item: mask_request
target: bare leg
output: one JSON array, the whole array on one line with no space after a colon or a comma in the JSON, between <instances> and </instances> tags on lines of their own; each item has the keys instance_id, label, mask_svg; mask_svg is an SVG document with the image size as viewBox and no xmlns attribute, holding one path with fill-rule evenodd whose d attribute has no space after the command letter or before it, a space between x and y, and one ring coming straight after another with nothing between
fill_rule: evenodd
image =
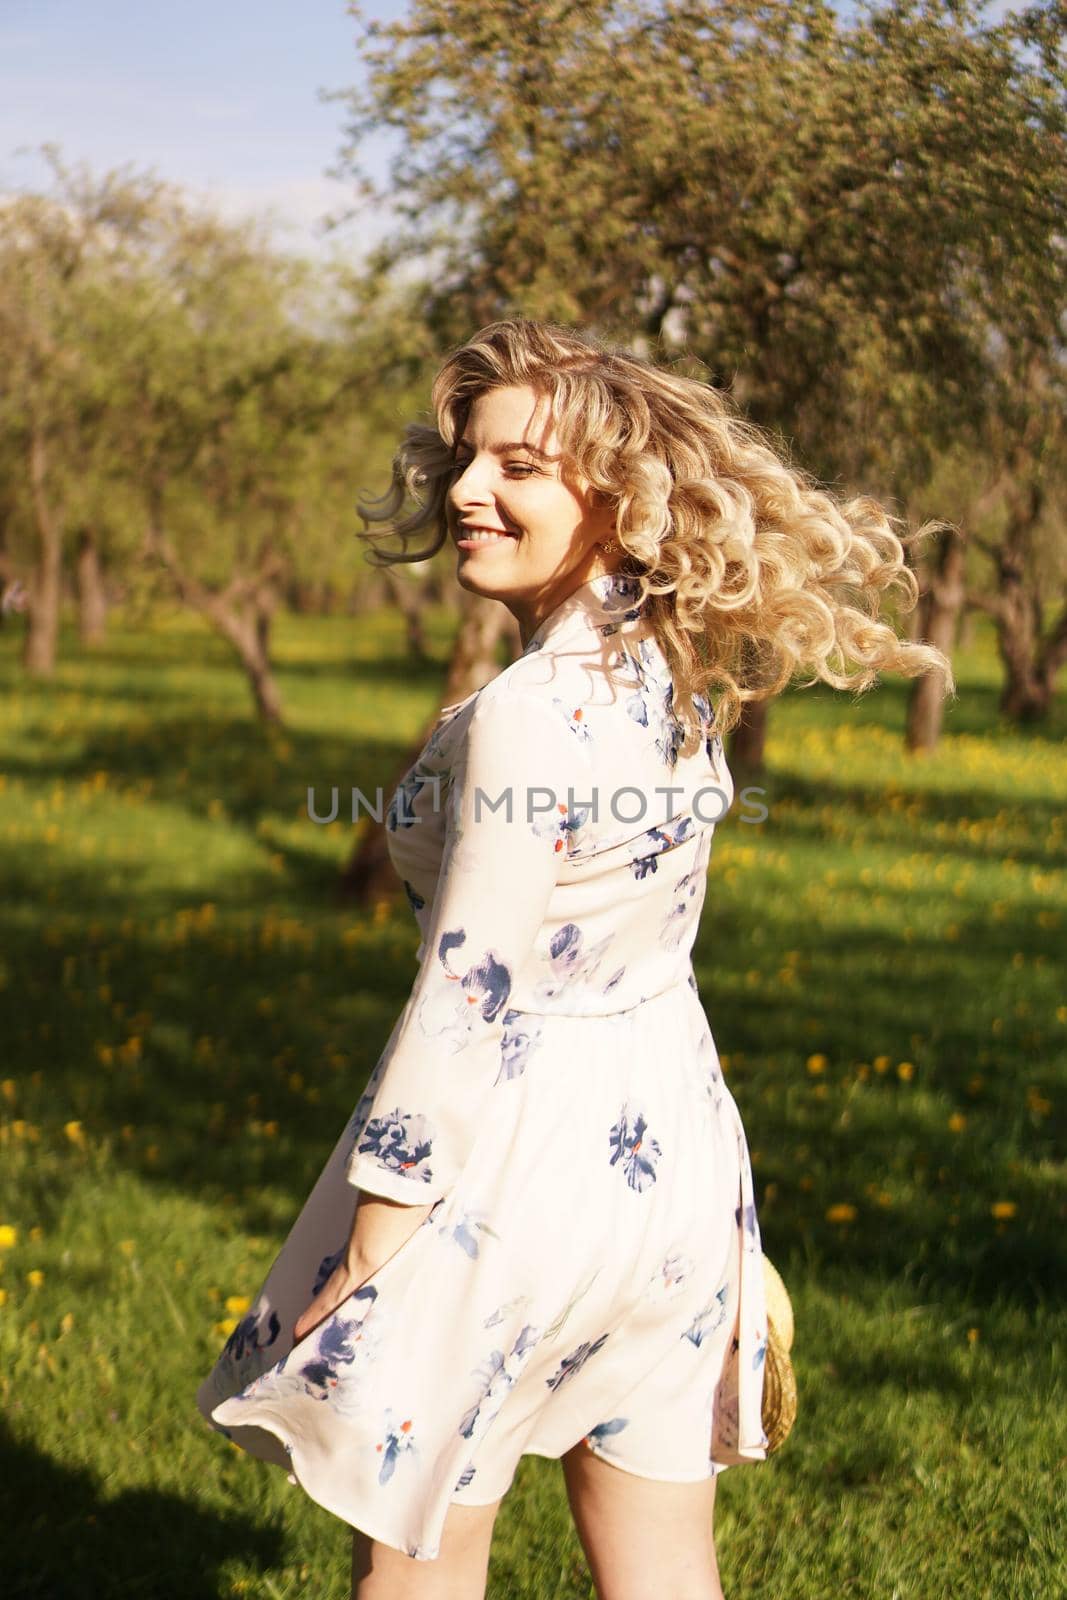
<instances>
[{"instance_id":1,"label":"bare leg","mask_svg":"<svg viewBox=\"0 0 1067 1600\"><path fill-rule=\"evenodd\" d=\"M501 1500L482 1506L452 1505L446 1518L439 1557L431 1561L417 1561L401 1551L370 1538L360 1530L353 1529L352 1600L484 1600L493 1528Z\"/></svg>"},{"instance_id":2,"label":"bare leg","mask_svg":"<svg viewBox=\"0 0 1067 1600\"><path fill-rule=\"evenodd\" d=\"M671 1600L724 1600L714 1547L713 1518L716 1477L694 1483L674 1483L638 1477L598 1458L582 1441L562 1457L569 1503L599 1600L649 1600L649 1596L669 1596Z\"/></svg>"}]
</instances>

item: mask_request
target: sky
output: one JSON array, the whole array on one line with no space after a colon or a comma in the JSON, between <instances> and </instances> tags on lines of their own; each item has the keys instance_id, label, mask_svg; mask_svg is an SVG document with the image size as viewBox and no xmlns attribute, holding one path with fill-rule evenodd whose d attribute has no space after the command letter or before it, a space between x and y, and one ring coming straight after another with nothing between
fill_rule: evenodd
<instances>
[{"instance_id":1,"label":"sky","mask_svg":"<svg viewBox=\"0 0 1067 1600\"><path fill-rule=\"evenodd\" d=\"M390 229L386 210L368 211L329 239L315 225L325 214L352 203L351 188L326 176L343 140L344 106L318 100L318 90L349 87L360 80L354 41L358 26L340 0L58 0L0 0L0 193L46 182L46 168L36 151L44 142L56 143L67 163L87 162L97 174L128 163L180 184L231 218L270 209L276 219L276 237L289 248L313 252L337 249L356 256ZM362 0L363 18L388 21L406 12L405 0ZM374 175L383 176L390 146L386 136L367 145L363 158ZM1009 7L997 0L985 14L991 21Z\"/></svg>"},{"instance_id":2,"label":"sky","mask_svg":"<svg viewBox=\"0 0 1067 1600\"><path fill-rule=\"evenodd\" d=\"M46 142L56 143L66 163L86 162L98 174L129 163L184 186L230 218L270 209L277 219L276 236L290 248L314 252L342 244L356 254L387 229L385 216L366 214L325 245L315 223L326 213L352 202L351 187L326 177L343 140L344 106L318 101L318 90L351 87L360 77L354 40L358 27L342 0L182 0L181 4L128 0L0 0L0 193L44 183L47 172L37 150ZM404 13L404 0L363 0L362 17L385 21ZM383 138L364 154L369 167L382 176L389 144Z\"/></svg>"}]
</instances>

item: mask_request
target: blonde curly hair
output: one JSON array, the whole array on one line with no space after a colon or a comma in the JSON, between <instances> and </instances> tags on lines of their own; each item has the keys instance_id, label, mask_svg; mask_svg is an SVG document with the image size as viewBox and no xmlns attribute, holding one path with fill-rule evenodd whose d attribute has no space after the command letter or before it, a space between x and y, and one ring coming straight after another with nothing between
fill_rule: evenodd
<instances>
[{"instance_id":1,"label":"blonde curly hair","mask_svg":"<svg viewBox=\"0 0 1067 1600\"><path fill-rule=\"evenodd\" d=\"M615 537L626 555L617 570L633 575L673 676L675 713L688 730L704 721L693 702L718 689L714 729L722 737L739 721L744 703L779 694L798 673L861 694L887 670L909 677L935 671L948 694L956 691L950 662L937 648L905 641L881 615L886 599L896 590L902 613L913 609L920 590L904 555L907 547L946 525L930 521L911 533L870 496L839 500L783 458L763 431L740 415L727 397L708 384L662 370L650 361L554 323L516 317L491 323L449 354L435 377L430 400L437 426L409 423L393 460L393 483L384 495L356 507L368 528L357 536L373 543L371 565L425 560L439 551L447 538L446 503L455 448L475 396L499 387L528 385L548 398L561 449L580 478L611 501L616 512ZM399 537L401 551L377 549L377 541ZM432 542L413 552L409 544L428 529Z\"/></svg>"}]
</instances>

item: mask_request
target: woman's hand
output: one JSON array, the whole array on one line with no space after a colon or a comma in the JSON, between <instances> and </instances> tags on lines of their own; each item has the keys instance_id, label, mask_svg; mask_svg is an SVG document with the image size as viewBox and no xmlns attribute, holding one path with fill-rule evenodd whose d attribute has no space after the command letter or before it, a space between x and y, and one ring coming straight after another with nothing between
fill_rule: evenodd
<instances>
[{"instance_id":1,"label":"woman's hand","mask_svg":"<svg viewBox=\"0 0 1067 1600\"><path fill-rule=\"evenodd\" d=\"M435 1202L420 1206L411 1206L356 1190L357 1198L351 1232L345 1253L319 1292L294 1325L294 1343L300 1342L332 1313L407 1242L429 1213Z\"/></svg>"},{"instance_id":2,"label":"woman's hand","mask_svg":"<svg viewBox=\"0 0 1067 1600\"><path fill-rule=\"evenodd\" d=\"M342 1260L329 1276L322 1288L294 1325L294 1343L300 1342L321 1322L334 1312L371 1274L375 1268L353 1270L346 1260Z\"/></svg>"}]
</instances>

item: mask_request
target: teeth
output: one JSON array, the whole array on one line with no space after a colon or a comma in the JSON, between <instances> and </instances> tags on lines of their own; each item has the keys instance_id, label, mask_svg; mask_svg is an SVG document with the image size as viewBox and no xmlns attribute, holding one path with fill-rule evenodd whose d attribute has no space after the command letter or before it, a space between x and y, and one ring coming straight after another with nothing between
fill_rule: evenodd
<instances>
[{"instance_id":1,"label":"teeth","mask_svg":"<svg viewBox=\"0 0 1067 1600\"><path fill-rule=\"evenodd\" d=\"M469 540L480 542L487 542L493 540L508 539L511 535L478 530L465 532L464 537Z\"/></svg>"}]
</instances>

